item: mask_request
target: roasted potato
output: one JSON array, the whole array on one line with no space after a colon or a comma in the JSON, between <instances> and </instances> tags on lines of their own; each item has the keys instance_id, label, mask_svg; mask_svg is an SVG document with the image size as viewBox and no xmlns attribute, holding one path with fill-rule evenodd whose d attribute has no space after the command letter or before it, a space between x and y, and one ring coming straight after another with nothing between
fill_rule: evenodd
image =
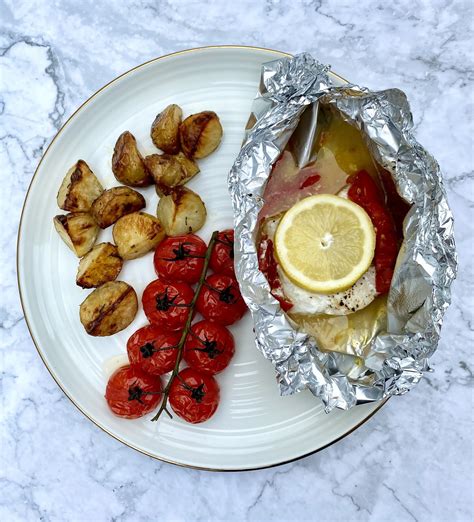
<instances>
[{"instance_id":1,"label":"roasted potato","mask_svg":"<svg viewBox=\"0 0 474 522\"><path fill-rule=\"evenodd\" d=\"M180 136L181 148L188 158L195 159L203 158L207 156L217 148L221 140L223 132L219 118L213 111L205 111L192 115L186 118L180 126Z\"/></svg>"},{"instance_id":2,"label":"roasted potato","mask_svg":"<svg viewBox=\"0 0 474 522\"><path fill-rule=\"evenodd\" d=\"M138 150L135 137L130 132L126 131L119 136L115 145L114 152L112 159L112 170L117 180L126 185L142 187L152 184L153 180L146 168L141 155Z\"/></svg>"},{"instance_id":3,"label":"roasted potato","mask_svg":"<svg viewBox=\"0 0 474 522\"><path fill-rule=\"evenodd\" d=\"M164 239L165 233L163 226L157 218L149 214L142 212L136 212L124 216L117 221L113 228L113 237L118 249L119 255L124 259L134 259L143 255L156 247L156 245Z\"/></svg>"},{"instance_id":4,"label":"roasted potato","mask_svg":"<svg viewBox=\"0 0 474 522\"><path fill-rule=\"evenodd\" d=\"M95 199L100 196L104 189L86 162L82 160L79 160L74 166L70 168L63 180L57 195L57 203L60 209L73 212L84 211L89 211L92 204Z\"/></svg>"},{"instance_id":5,"label":"roasted potato","mask_svg":"<svg viewBox=\"0 0 474 522\"><path fill-rule=\"evenodd\" d=\"M74 212L64 215L59 215L54 218L54 226L61 237L66 244L78 257L82 257L90 251L96 240L100 229L91 214L87 212Z\"/></svg>"},{"instance_id":6,"label":"roasted potato","mask_svg":"<svg viewBox=\"0 0 474 522\"><path fill-rule=\"evenodd\" d=\"M93 336L107 336L112 335L124 329L133 321L138 309L137 295L134 289L126 283L121 281L108 282L97 288L80 304L80 319L87 333Z\"/></svg>"},{"instance_id":7,"label":"roasted potato","mask_svg":"<svg viewBox=\"0 0 474 522\"><path fill-rule=\"evenodd\" d=\"M171 190L169 194L160 198L157 210L157 215L163 226L167 235L172 236L182 235L198 231L203 225L207 215L205 206L199 195L189 189L181 186Z\"/></svg>"},{"instance_id":8,"label":"roasted potato","mask_svg":"<svg viewBox=\"0 0 474 522\"><path fill-rule=\"evenodd\" d=\"M172 154L176 154L180 151L179 128L182 118L182 110L176 103L168 106L160 113L156 117L151 127L151 138L154 144L165 153Z\"/></svg>"},{"instance_id":9,"label":"roasted potato","mask_svg":"<svg viewBox=\"0 0 474 522\"><path fill-rule=\"evenodd\" d=\"M183 185L187 182L199 172L199 167L194 161L189 159L181 152L176 155L162 154L164 155L154 154L146 157L144 161L155 182L156 190L159 195L164 195L168 193L171 188Z\"/></svg>"},{"instance_id":10,"label":"roasted potato","mask_svg":"<svg viewBox=\"0 0 474 522\"><path fill-rule=\"evenodd\" d=\"M122 269L123 263L122 258L119 256L117 247L109 242L98 244L80 260L76 280L76 284L83 288L90 288L97 287L107 282L115 280Z\"/></svg>"},{"instance_id":11,"label":"roasted potato","mask_svg":"<svg viewBox=\"0 0 474 522\"><path fill-rule=\"evenodd\" d=\"M123 186L112 188L104 191L94 202L91 208L91 212L99 227L105 228L113 224L121 217L127 214L138 211L144 208L146 204L144 197L136 191L128 187Z\"/></svg>"}]
</instances>

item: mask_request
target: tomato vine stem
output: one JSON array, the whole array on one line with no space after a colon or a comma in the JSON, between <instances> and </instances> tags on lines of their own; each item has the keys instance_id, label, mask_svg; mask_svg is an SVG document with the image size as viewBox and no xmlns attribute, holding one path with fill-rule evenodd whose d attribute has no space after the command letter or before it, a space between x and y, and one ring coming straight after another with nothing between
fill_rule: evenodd
<instances>
[{"instance_id":1,"label":"tomato vine stem","mask_svg":"<svg viewBox=\"0 0 474 522\"><path fill-rule=\"evenodd\" d=\"M192 323L197 299L205 280L212 251L216 242L218 234L218 231L214 231L209 242L204 259L203 268L198 282L195 291L193 298L190 304L187 319L179 342L177 346L178 353L175 365L167 384L163 391L163 399L157 414L150 420L157 421L160 417L164 411L171 418L173 417L168 409L168 403L169 395L172 383L179 373L179 367L182 359L184 346L187 337Z\"/></svg>"}]
</instances>

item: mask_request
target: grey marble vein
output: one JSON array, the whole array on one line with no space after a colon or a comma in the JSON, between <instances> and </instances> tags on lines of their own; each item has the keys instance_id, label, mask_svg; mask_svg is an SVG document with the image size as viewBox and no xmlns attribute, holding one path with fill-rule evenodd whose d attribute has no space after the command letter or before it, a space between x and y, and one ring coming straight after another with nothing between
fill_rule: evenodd
<instances>
[{"instance_id":1,"label":"grey marble vein","mask_svg":"<svg viewBox=\"0 0 474 522\"><path fill-rule=\"evenodd\" d=\"M473 359L473 208L474 204L473 145L473 4L468 0L413 0L348 2L321 0L217 1L76 1L0 0L0 157L2 234L0 244L0 520L11 521L259 521L470 521L473 515ZM373 419L349 437L321 453L283 467L250 473L210 474L159 463L126 448L93 426L61 393L40 360L28 335L17 293L15 266L16 233L23 199L35 167L45 147L73 110L96 90L122 72L148 59L183 48L226 43L257 45L289 51L307 51L356 83L377 88L399 87L406 91L412 106L418 138L438 160L445 176L449 199L455 213L460 269L438 350L433 360L434 371L409 395L392 399Z\"/></svg>"}]
</instances>

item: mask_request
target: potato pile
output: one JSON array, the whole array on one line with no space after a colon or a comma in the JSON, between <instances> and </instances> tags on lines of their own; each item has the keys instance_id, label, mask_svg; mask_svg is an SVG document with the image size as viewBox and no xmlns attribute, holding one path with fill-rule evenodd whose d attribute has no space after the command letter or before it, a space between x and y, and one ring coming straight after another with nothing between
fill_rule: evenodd
<instances>
[{"instance_id":1,"label":"potato pile","mask_svg":"<svg viewBox=\"0 0 474 522\"><path fill-rule=\"evenodd\" d=\"M65 243L80 259L76 280L76 284L83 288L96 288L80 305L80 320L88 334L95 336L109 336L125 328L133 321L138 309L136 290L123 281L116 281L125 260L137 258L152 250L167 236L176 236L198 231L205 224L206 208L200 196L183 185L201 171L195 160L208 156L220 143L223 131L218 115L211 111L204 111L182 120L183 112L179 105L171 104L157 115L151 126L151 140L161 152L142 157L135 138L128 130L121 134L116 142L112 159L112 170L116 179L123 185L105 190L94 173L84 160L80 160L68 171L61 184L57 197L58 206L69 213L54 217L54 226ZM132 187L144 187L154 184L159 198L156 216L143 212L146 205L144 197ZM113 244L109 242L95 244L100 230L112 226Z\"/></svg>"}]
</instances>

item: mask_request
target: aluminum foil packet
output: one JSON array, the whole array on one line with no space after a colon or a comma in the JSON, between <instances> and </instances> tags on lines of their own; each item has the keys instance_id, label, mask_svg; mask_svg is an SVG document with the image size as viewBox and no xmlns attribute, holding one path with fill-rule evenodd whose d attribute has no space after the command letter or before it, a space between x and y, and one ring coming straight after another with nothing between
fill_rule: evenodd
<instances>
[{"instance_id":1,"label":"aluminum foil packet","mask_svg":"<svg viewBox=\"0 0 474 522\"><path fill-rule=\"evenodd\" d=\"M307 389L322 400L327 412L335 408L348 409L357 404L375 401L409 391L429 369L429 359L437 347L444 313L450 302L450 286L456 275L457 263L453 230L453 217L447 201L438 164L432 156L417 142L412 133L412 117L406 95L397 88L376 92L339 81L329 73L329 67L319 63L307 53L266 63L262 67L260 89L254 103L242 148L230 172L228 180L235 216L235 249L236 271L242 294L252 314L257 347L274 365L281 395L288 395ZM387 302L387 328L374 336L363 358L350 354L320 350L315 340L297 327L281 309L279 303L271 294L267 279L259 269L256 242L258 214L263 205L262 195L273 165L287 145L290 138L300 132L302 119L307 120L303 126L304 137L299 139L299 165L307 159L320 103L332 105L348 123L360 129L374 160L391 174L400 195L412 205L404 223L404 236Z\"/></svg>"}]
</instances>

